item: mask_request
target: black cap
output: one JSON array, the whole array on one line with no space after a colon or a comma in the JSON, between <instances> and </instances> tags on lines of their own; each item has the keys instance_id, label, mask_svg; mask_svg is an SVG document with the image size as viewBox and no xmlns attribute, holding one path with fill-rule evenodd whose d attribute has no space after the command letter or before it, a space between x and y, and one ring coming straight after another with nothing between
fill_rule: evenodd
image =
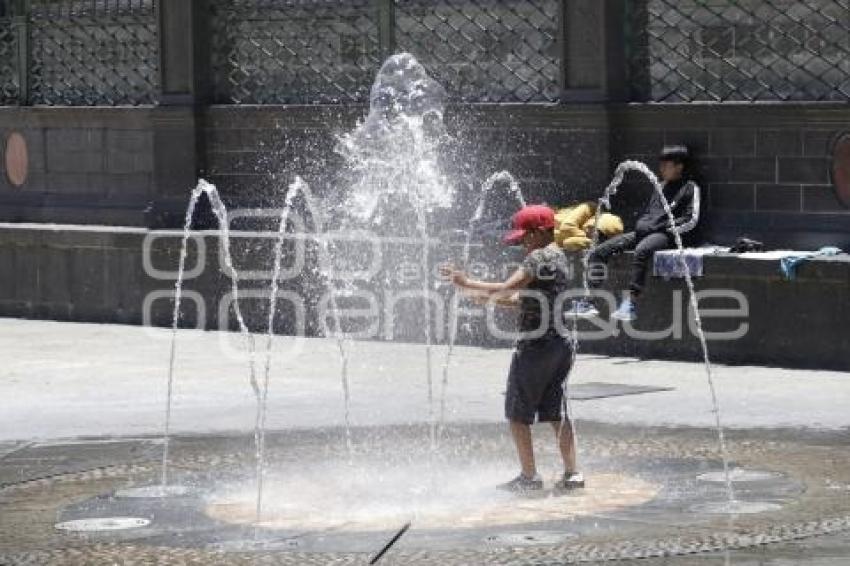
<instances>
[{"instance_id":1,"label":"black cap","mask_svg":"<svg viewBox=\"0 0 850 566\"><path fill-rule=\"evenodd\" d=\"M691 155L686 145L671 145L669 146L664 146L659 155L659 160L664 161L673 161L681 163L686 163Z\"/></svg>"}]
</instances>

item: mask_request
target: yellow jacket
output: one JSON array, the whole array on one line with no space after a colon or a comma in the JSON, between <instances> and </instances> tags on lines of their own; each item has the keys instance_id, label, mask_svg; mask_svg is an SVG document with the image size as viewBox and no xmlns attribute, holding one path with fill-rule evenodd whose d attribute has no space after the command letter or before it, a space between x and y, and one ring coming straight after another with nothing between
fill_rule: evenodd
<instances>
[{"instance_id":1,"label":"yellow jacket","mask_svg":"<svg viewBox=\"0 0 850 566\"><path fill-rule=\"evenodd\" d=\"M596 204L591 202L584 202L573 206L556 210L555 219L555 240L560 246L569 251L577 251L589 248L592 243L593 226L596 213ZM602 235L609 237L623 233L624 227L621 218L613 214L607 213L602 213L599 219L598 230Z\"/></svg>"}]
</instances>

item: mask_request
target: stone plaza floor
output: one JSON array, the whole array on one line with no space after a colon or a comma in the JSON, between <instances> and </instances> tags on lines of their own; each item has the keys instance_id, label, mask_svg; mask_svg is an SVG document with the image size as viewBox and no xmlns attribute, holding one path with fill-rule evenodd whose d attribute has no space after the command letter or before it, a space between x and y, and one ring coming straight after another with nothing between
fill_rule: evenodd
<instances>
[{"instance_id":1,"label":"stone plaza floor","mask_svg":"<svg viewBox=\"0 0 850 566\"><path fill-rule=\"evenodd\" d=\"M334 340L277 337L273 340L268 419L268 485L261 529L253 527L255 397L248 383L248 364L239 335L185 331L178 332L172 429L171 477L189 492L169 500L121 495L128 487L154 485L159 478L170 330L1 319L0 334L0 564L227 564L364 564L409 519L412 528L380 562L390 564L562 564L588 561L651 564L834 565L850 563L850 486L850 382L846 373L719 366L714 369L733 468L757 473L735 481L737 499L759 512L728 515L715 510L726 501L709 392L703 365L580 355L571 377L572 406L588 488L582 493L519 498L494 493L492 486L516 473L511 443L502 420L503 390L511 351L456 347L445 388L445 416L436 447L429 446L429 424L441 411L444 347L432 347L433 401L429 404L423 345L366 342L350 343L351 451L347 446L338 349ZM107 517L146 521L131 530L63 531L63 525ZM541 471L548 484L558 471L549 431L541 427L536 436ZM257 336L259 375L265 363L265 339Z\"/></svg>"}]
</instances>

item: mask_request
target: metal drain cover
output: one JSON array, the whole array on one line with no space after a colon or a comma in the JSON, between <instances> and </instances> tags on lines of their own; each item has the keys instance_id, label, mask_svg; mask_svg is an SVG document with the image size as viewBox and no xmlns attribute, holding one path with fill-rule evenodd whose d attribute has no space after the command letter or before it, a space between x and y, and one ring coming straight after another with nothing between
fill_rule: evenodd
<instances>
[{"instance_id":1,"label":"metal drain cover","mask_svg":"<svg viewBox=\"0 0 850 566\"><path fill-rule=\"evenodd\" d=\"M492 544L516 546L545 545L553 545L563 543L576 536L575 534L556 531L523 531L525 532L507 533L503 533L492 535L485 538L486 542Z\"/></svg>"},{"instance_id":2,"label":"metal drain cover","mask_svg":"<svg viewBox=\"0 0 850 566\"><path fill-rule=\"evenodd\" d=\"M115 496L121 498L160 498L183 497L187 495L191 492L190 488L184 486L174 485L167 486L156 485L145 486L121 489L117 490Z\"/></svg>"},{"instance_id":3,"label":"metal drain cover","mask_svg":"<svg viewBox=\"0 0 850 566\"><path fill-rule=\"evenodd\" d=\"M749 470L737 468L730 470L729 474L731 482L758 482L774 480L782 477L782 474L776 472L753 470ZM715 471L702 474L696 477L700 481L714 483L726 483L725 473L722 471Z\"/></svg>"},{"instance_id":4,"label":"metal drain cover","mask_svg":"<svg viewBox=\"0 0 850 566\"><path fill-rule=\"evenodd\" d=\"M152 522L149 519L132 517L106 517L102 518L93 518L73 520L59 523L55 525L56 529L65 531L78 532L112 531L139 528L147 526Z\"/></svg>"},{"instance_id":5,"label":"metal drain cover","mask_svg":"<svg viewBox=\"0 0 850 566\"><path fill-rule=\"evenodd\" d=\"M215 543L206 546L208 550L220 552L241 552L264 551L281 551L297 549L300 545L299 541L295 539L286 539L264 540L234 540Z\"/></svg>"},{"instance_id":6,"label":"metal drain cover","mask_svg":"<svg viewBox=\"0 0 850 566\"><path fill-rule=\"evenodd\" d=\"M752 501L752 502L741 501L727 502L714 502L701 504L691 507L691 511L699 513L719 515L728 515L755 514L780 510L783 506L777 503Z\"/></svg>"},{"instance_id":7,"label":"metal drain cover","mask_svg":"<svg viewBox=\"0 0 850 566\"><path fill-rule=\"evenodd\" d=\"M672 388L611 383L593 382L570 385L570 399L575 400L590 400L650 393L672 391Z\"/></svg>"}]
</instances>

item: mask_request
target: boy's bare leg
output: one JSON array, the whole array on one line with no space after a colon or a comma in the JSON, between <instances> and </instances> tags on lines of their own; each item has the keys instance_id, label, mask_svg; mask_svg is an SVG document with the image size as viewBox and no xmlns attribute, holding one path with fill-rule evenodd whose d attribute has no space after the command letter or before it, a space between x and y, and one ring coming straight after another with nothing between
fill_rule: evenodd
<instances>
[{"instance_id":1,"label":"boy's bare leg","mask_svg":"<svg viewBox=\"0 0 850 566\"><path fill-rule=\"evenodd\" d=\"M534 477L536 473L535 459L534 457L532 437L530 425L521 422L511 421L510 424L511 431L516 447L518 457L520 461L522 473L525 477L530 478Z\"/></svg>"},{"instance_id":2,"label":"boy's bare leg","mask_svg":"<svg viewBox=\"0 0 850 566\"><path fill-rule=\"evenodd\" d=\"M571 422L567 420L559 422L552 422L553 427L556 438L563 461L564 465L564 471L568 473L576 472L576 455L575 438L572 427Z\"/></svg>"}]
</instances>

